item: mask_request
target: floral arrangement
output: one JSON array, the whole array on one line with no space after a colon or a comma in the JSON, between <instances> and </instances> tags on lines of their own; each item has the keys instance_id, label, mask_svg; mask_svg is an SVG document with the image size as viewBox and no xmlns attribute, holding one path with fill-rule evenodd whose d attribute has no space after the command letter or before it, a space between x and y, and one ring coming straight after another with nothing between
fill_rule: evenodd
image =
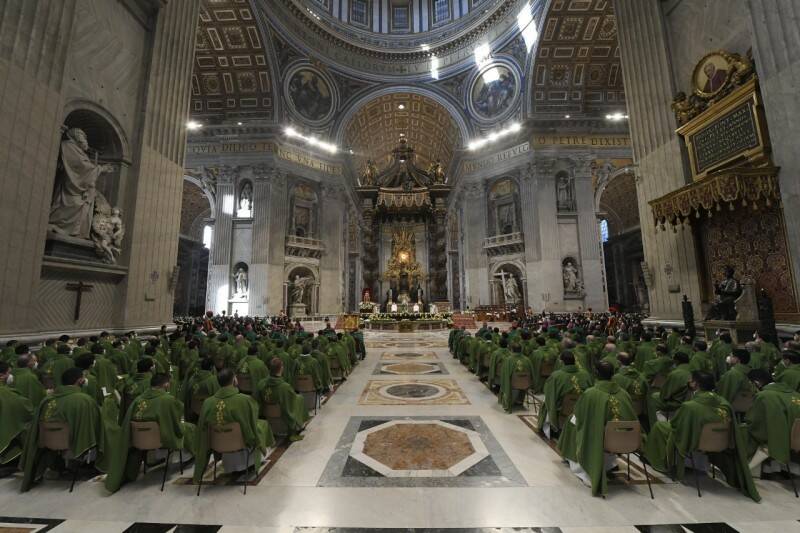
<instances>
[{"instance_id":1,"label":"floral arrangement","mask_svg":"<svg viewBox=\"0 0 800 533\"><path fill-rule=\"evenodd\" d=\"M434 321L451 320L452 314L450 313L424 313L402 312L396 313L374 313L370 315L367 320L371 322L387 322L407 320Z\"/></svg>"}]
</instances>

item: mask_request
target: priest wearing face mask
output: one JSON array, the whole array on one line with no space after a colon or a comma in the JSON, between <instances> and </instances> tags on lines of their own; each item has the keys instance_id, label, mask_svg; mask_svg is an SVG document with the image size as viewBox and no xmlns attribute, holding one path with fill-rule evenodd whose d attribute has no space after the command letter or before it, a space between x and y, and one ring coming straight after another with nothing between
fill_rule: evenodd
<instances>
[{"instance_id":1,"label":"priest wearing face mask","mask_svg":"<svg viewBox=\"0 0 800 533\"><path fill-rule=\"evenodd\" d=\"M33 415L33 408L30 401L17 390L11 387L14 380L7 363L0 361L0 465L5 465L20 457L25 441L25 435Z\"/></svg>"},{"instance_id":2,"label":"priest wearing face mask","mask_svg":"<svg viewBox=\"0 0 800 533\"><path fill-rule=\"evenodd\" d=\"M12 374L9 378L8 385L16 390L30 401L33 407L38 407L39 404L46 395L46 391L44 387L41 383L36 372L38 365L36 356L30 353L27 346L22 345L17 348L17 367L12 370Z\"/></svg>"},{"instance_id":3,"label":"priest wearing face mask","mask_svg":"<svg viewBox=\"0 0 800 533\"><path fill-rule=\"evenodd\" d=\"M716 387L717 393L729 402L733 402L739 394L749 392L755 392L754 387L749 378L751 370L749 365L750 361L750 352L745 349L736 349L726 357L726 364L729 369L723 374Z\"/></svg>"}]
</instances>

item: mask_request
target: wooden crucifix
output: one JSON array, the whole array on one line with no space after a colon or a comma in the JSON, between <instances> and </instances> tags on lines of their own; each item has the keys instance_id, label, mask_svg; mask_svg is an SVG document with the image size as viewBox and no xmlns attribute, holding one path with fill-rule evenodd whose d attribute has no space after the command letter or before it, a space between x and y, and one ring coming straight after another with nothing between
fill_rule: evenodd
<instances>
[{"instance_id":1,"label":"wooden crucifix","mask_svg":"<svg viewBox=\"0 0 800 533\"><path fill-rule=\"evenodd\" d=\"M66 289L72 291L76 291L76 299L74 315L74 321L78 321L80 317L80 311L82 299L82 294L85 292L91 292L93 285L83 283L81 280L80 282L76 283L67 283Z\"/></svg>"}]
</instances>

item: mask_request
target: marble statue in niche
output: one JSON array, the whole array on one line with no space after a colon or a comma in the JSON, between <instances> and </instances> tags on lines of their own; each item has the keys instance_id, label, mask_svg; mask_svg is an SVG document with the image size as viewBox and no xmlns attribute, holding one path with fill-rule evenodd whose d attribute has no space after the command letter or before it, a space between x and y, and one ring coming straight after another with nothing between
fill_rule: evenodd
<instances>
[{"instance_id":1,"label":"marble statue in niche","mask_svg":"<svg viewBox=\"0 0 800 533\"><path fill-rule=\"evenodd\" d=\"M580 273L572 258L566 258L563 263L562 267L563 285L566 294L581 294L583 290L583 284L580 278Z\"/></svg>"},{"instance_id":2,"label":"marble statue in niche","mask_svg":"<svg viewBox=\"0 0 800 533\"><path fill-rule=\"evenodd\" d=\"M244 267L240 266L233 275L235 288L235 294L238 296L245 296L248 291L248 274Z\"/></svg>"},{"instance_id":3,"label":"marble statue in niche","mask_svg":"<svg viewBox=\"0 0 800 533\"><path fill-rule=\"evenodd\" d=\"M501 277L501 282L506 305L514 305L521 301L521 296L519 286L514 275L501 270L497 276Z\"/></svg>"},{"instance_id":4,"label":"marble statue in niche","mask_svg":"<svg viewBox=\"0 0 800 533\"><path fill-rule=\"evenodd\" d=\"M120 209L116 207L111 207L101 194L95 201L95 212L92 221L92 225L91 238L95 245L95 251L100 258L106 263L114 265L122 249L122 243L125 231Z\"/></svg>"},{"instance_id":5,"label":"marble statue in niche","mask_svg":"<svg viewBox=\"0 0 800 533\"><path fill-rule=\"evenodd\" d=\"M296 274L290 286L289 296L291 304L303 304L306 291L313 279L311 276L302 277Z\"/></svg>"},{"instance_id":6,"label":"marble statue in niche","mask_svg":"<svg viewBox=\"0 0 800 533\"><path fill-rule=\"evenodd\" d=\"M556 177L557 207L558 211L576 211L575 200L574 180L565 172L559 172Z\"/></svg>"},{"instance_id":7,"label":"marble statue in niche","mask_svg":"<svg viewBox=\"0 0 800 533\"><path fill-rule=\"evenodd\" d=\"M244 183L240 191L239 200L239 211L242 212L250 213L252 208L253 187L249 181Z\"/></svg>"},{"instance_id":8,"label":"marble statue in niche","mask_svg":"<svg viewBox=\"0 0 800 533\"><path fill-rule=\"evenodd\" d=\"M446 179L445 172L440 160L438 159L430 165L427 172L433 183L434 184L444 184Z\"/></svg>"},{"instance_id":9,"label":"marble statue in niche","mask_svg":"<svg viewBox=\"0 0 800 533\"><path fill-rule=\"evenodd\" d=\"M102 198L102 194L96 190L96 184L102 174L114 171L113 165L98 164L96 152L93 160L89 154L90 147L85 132L78 128L70 128L61 142L61 151L59 165L60 172L57 177L49 215L49 230L56 233L88 240L91 236L93 218L95 214L95 206L98 198Z\"/></svg>"},{"instance_id":10,"label":"marble statue in niche","mask_svg":"<svg viewBox=\"0 0 800 533\"><path fill-rule=\"evenodd\" d=\"M369 187L374 186L377 178L378 172L377 166L375 164L372 160L367 160L361 178L361 187Z\"/></svg>"}]
</instances>

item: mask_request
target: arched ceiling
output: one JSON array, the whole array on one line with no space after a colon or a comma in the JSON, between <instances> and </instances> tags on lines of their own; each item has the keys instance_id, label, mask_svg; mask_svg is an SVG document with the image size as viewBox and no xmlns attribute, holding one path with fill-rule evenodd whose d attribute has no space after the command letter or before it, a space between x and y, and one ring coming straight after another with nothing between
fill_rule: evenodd
<instances>
[{"instance_id":1,"label":"arched ceiling","mask_svg":"<svg viewBox=\"0 0 800 533\"><path fill-rule=\"evenodd\" d=\"M609 235L614 236L619 235L640 225L640 221L635 176L631 171L611 179L600 197L600 211L606 214L609 226Z\"/></svg>"},{"instance_id":2,"label":"arched ceiling","mask_svg":"<svg viewBox=\"0 0 800 533\"><path fill-rule=\"evenodd\" d=\"M195 52L195 60L192 84L191 115L198 118L211 117L218 119L256 118L270 120L274 113L274 96L267 60L267 52L253 12L247 0L202 0Z\"/></svg>"},{"instance_id":3,"label":"arched ceiling","mask_svg":"<svg viewBox=\"0 0 800 533\"><path fill-rule=\"evenodd\" d=\"M202 224L199 224L199 219L210 216L210 203L202 189L190 181L184 178L181 212L180 234L198 241L202 241Z\"/></svg>"},{"instance_id":4,"label":"arched ceiling","mask_svg":"<svg viewBox=\"0 0 800 533\"><path fill-rule=\"evenodd\" d=\"M618 42L616 18L611 0L553 0L541 31L540 41L533 69L531 109L535 115L561 116L566 115L603 115L612 111L625 111L626 107Z\"/></svg>"},{"instance_id":5,"label":"arched ceiling","mask_svg":"<svg viewBox=\"0 0 800 533\"><path fill-rule=\"evenodd\" d=\"M358 168L362 168L367 159L372 159L381 171L392 162L391 151L397 147L401 132L406 135L411 146L415 149L417 167L426 168L432 161L440 160L446 171L456 148L462 144L458 128L447 110L440 104L428 97L409 93L396 93L375 98L364 105L345 127L344 140L348 149L354 150L354 161Z\"/></svg>"}]
</instances>

